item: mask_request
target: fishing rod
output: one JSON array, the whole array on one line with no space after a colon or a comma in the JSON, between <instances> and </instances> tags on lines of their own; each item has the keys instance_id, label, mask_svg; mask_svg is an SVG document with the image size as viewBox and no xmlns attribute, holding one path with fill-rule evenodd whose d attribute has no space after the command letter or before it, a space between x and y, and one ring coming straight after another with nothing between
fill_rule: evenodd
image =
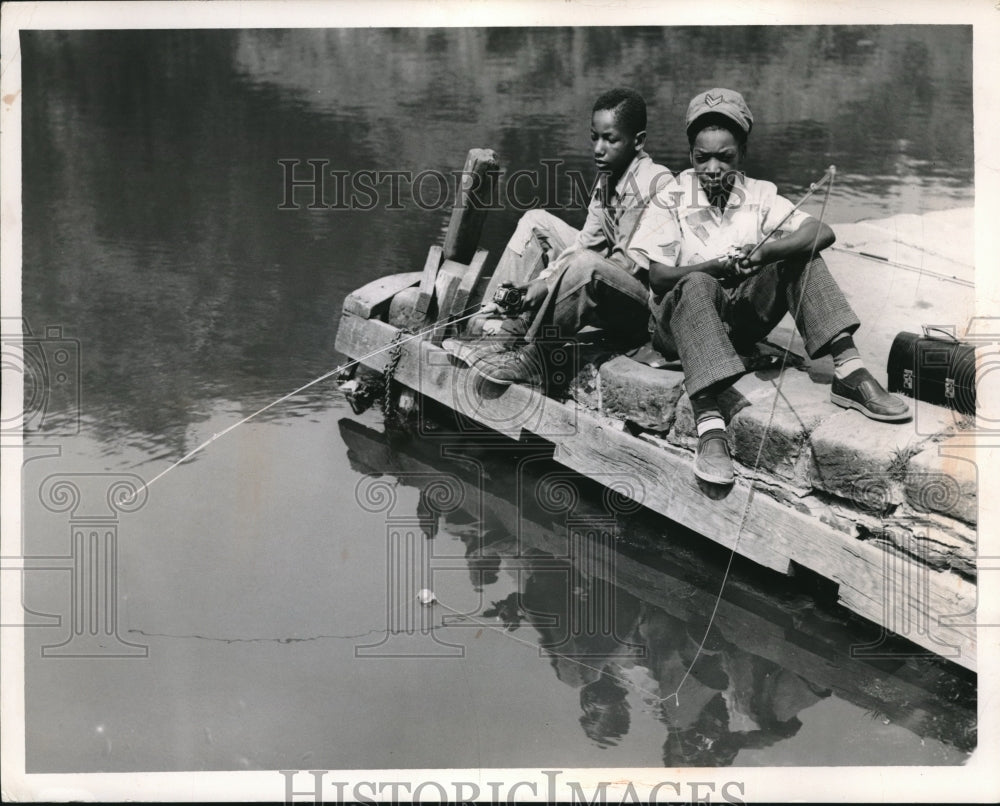
<instances>
[{"instance_id":1,"label":"fishing rod","mask_svg":"<svg viewBox=\"0 0 1000 806\"><path fill-rule=\"evenodd\" d=\"M833 245L832 250L854 255L868 259L878 261L894 267L899 268L923 275L969 287L974 288L974 283L954 275L950 275L892 260L883 256L859 250Z\"/></svg>"},{"instance_id":2,"label":"fishing rod","mask_svg":"<svg viewBox=\"0 0 1000 806\"><path fill-rule=\"evenodd\" d=\"M812 183L804 196L781 220L778 224L773 227L750 251L743 259L748 259L770 239L780 228L810 197L825 184L829 183L826 196L824 200L824 213L836 171L835 165L830 165L819 181ZM816 244L814 240L813 251L814 253Z\"/></svg>"},{"instance_id":3,"label":"fishing rod","mask_svg":"<svg viewBox=\"0 0 1000 806\"><path fill-rule=\"evenodd\" d=\"M153 478L149 482L145 482L128 497L129 502L165 475L191 458L228 433L277 405L291 398L305 390L346 370L386 351L427 335L440 327L454 325L481 314L480 305L478 303L462 311L459 317L446 319L359 357L349 361L295 389L224 429L196 447ZM473 308L477 309L470 314L465 313Z\"/></svg>"},{"instance_id":4,"label":"fishing rod","mask_svg":"<svg viewBox=\"0 0 1000 806\"><path fill-rule=\"evenodd\" d=\"M801 200L770 230L747 254L742 257L742 260L747 260L765 244L796 211L818 190L826 183L830 183L830 188L832 188L832 182L836 173L836 169L834 165L830 165L821 178L816 183L811 183L808 190ZM824 209L825 211L826 201L829 197L829 187L824 202ZM815 252L815 242L813 248Z\"/></svg>"}]
</instances>

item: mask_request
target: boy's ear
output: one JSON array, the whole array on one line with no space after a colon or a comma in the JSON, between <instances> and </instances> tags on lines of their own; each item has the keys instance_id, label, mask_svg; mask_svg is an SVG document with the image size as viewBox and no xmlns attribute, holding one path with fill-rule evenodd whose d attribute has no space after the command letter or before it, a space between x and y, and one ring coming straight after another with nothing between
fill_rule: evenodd
<instances>
[{"instance_id":1,"label":"boy's ear","mask_svg":"<svg viewBox=\"0 0 1000 806\"><path fill-rule=\"evenodd\" d=\"M644 130L639 132L634 135L634 146L637 151L643 149L646 137L646 131Z\"/></svg>"}]
</instances>

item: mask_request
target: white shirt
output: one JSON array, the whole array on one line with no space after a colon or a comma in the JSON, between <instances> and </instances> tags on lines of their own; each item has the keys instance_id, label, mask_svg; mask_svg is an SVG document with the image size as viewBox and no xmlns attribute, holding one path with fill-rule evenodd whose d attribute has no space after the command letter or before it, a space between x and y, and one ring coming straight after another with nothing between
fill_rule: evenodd
<instances>
[{"instance_id":1,"label":"white shirt","mask_svg":"<svg viewBox=\"0 0 1000 806\"><path fill-rule=\"evenodd\" d=\"M693 265L724 256L730 247L757 243L781 222L781 227L772 237L776 239L798 229L810 216L797 210L782 224L782 220L795 206L787 199L777 194L774 183L738 175L724 210L711 205L693 169L687 169L677 176L677 183L664 188L650 201L626 248L627 255L639 265L648 269L650 261L670 266Z\"/></svg>"}]
</instances>

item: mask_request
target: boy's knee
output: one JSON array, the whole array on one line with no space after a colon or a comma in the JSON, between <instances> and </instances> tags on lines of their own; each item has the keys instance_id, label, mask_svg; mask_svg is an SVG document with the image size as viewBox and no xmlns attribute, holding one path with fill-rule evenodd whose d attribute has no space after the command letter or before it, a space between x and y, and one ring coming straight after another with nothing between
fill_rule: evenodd
<instances>
[{"instance_id":1,"label":"boy's knee","mask_svg":"<svg viewBox=\"0 0 1000 806\"><path fill-rule=\"evenodd\" d=\"M534 231L539 230L545 232L552 230L553 221L558 219L553 214L541 209L532 209L525 212L519 221L519 227Z\"/></svg>"},{"instance_id":2,"label":"boy's knee","mask_svg":"<svg viewBox=\"0 0 1000 806\"><path fill-rule=\"evenodd\" d=\"M721 287L717 279L704 272L696 271L683 276L675 285L673 289L675 300L679 301L682 296L705 295L713 297L721 292Z\"/></svg>"},{"instance_id":3,"label":"boy's knee","mask_svg":"<svg viewBox=\"0 0 1000 806\"><path fill-rule=\"evenodd\" d=\"M598 276L605 262L595 251L584 249L566 255L565 276L567 282L574 282L588 283Z\"/></svg>"},{"instance_id":4,"label":"boy's knee","mask_svg":"<svg viewBox=\"0 0 1000 806\"><path fill-rule=\"evenodd\" d=\"M545 221L547 219L552 217L552 214L545 210L537 208L525 211L522 216L522 220L533 224Z\"/></svg>"},{"instance_id":5,"label":"boy's knee","mask_svg":"<svg viewBox=\"0 0 1000 806\"><path fill-rule=\"evenodd\" d=\"M557 220L555 216L543 210L534 209L526 212L520 218L508 245L516 254L521 255L526 245L535 234L545 235L553 231L553 220Z\"/></svg>"}]
</instances>

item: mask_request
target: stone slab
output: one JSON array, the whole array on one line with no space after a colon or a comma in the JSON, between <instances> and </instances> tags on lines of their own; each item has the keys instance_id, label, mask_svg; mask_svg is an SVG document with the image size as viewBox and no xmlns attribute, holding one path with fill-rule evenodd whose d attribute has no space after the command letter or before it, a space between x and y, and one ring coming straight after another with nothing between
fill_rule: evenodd
<instances>
[{"instance_id":1,"label":"stone slab","mask_svg":"<svg viewBox=\"0 0 1000 806\"><path fill-rule=\"evenodd\" d=\"M624 356L619 356L603 364L599 369L601 402L602 411L606 414L631 421L644 428L656 431L666 431L672 425L677 402L683 392L684 373L665 369L655 369Z\"/></svg>"},{"instance_id":2,"label":"stone slab","mask_svg":"<svg viewBox=\"0 0 1000 806\"><path fill-rule=\"evenodd\" d=\"M415 331L424 324L425 315L416 312L415 307L421 292L419 287L410 287L399 292L393 297L390 303L387 315L387 322L394 327Z\"/></svg>"},{"instance_id":3,"label":"stone slab","mask_svg":"<svg viewBox=\"0 0 1000 806\"><path fill-rule=\"evenodd\" d=\"M808 443L809 436L823 421L843 411L829 400L829 385L814 382L805 371L787 370L779 377L777 372L757 373L740 379L734 387L751 404L740 409L729 424L733 435L734 456L739 462L752 468L758 465L767 472L801 487L809 487L812 473L812 455Z\"/></svg>"},{"instance_id":4,"label":"stone slab","mask_svg":"<svg viewBox=\"0 0 1000 806\"><path fill-rule=\"evenodd\" d=\"M952 437L938 443L934 443L911 458L904 481L904 493L908 504L918 512L934 512L956 518L970 524L978 523L978 472L968 439Z\"/></svg>"},{"instance_id":5,"label":"stone slab","mask_svg":"<svg viewBox=\"0 0 1000 806\"><path fill-rule=\"evenodd\" d=\"M909 461L934 438L943 439L954 426L954 418L949 410L910 400L914 415L912 422L897 424L876 422L853 410L845 410L823 421L812 433L809 441L813 456L812 487L851 500L865 509L882 510L902 502L902 493L899 486L905 477Z\"/></svg>"}]
</instances>

